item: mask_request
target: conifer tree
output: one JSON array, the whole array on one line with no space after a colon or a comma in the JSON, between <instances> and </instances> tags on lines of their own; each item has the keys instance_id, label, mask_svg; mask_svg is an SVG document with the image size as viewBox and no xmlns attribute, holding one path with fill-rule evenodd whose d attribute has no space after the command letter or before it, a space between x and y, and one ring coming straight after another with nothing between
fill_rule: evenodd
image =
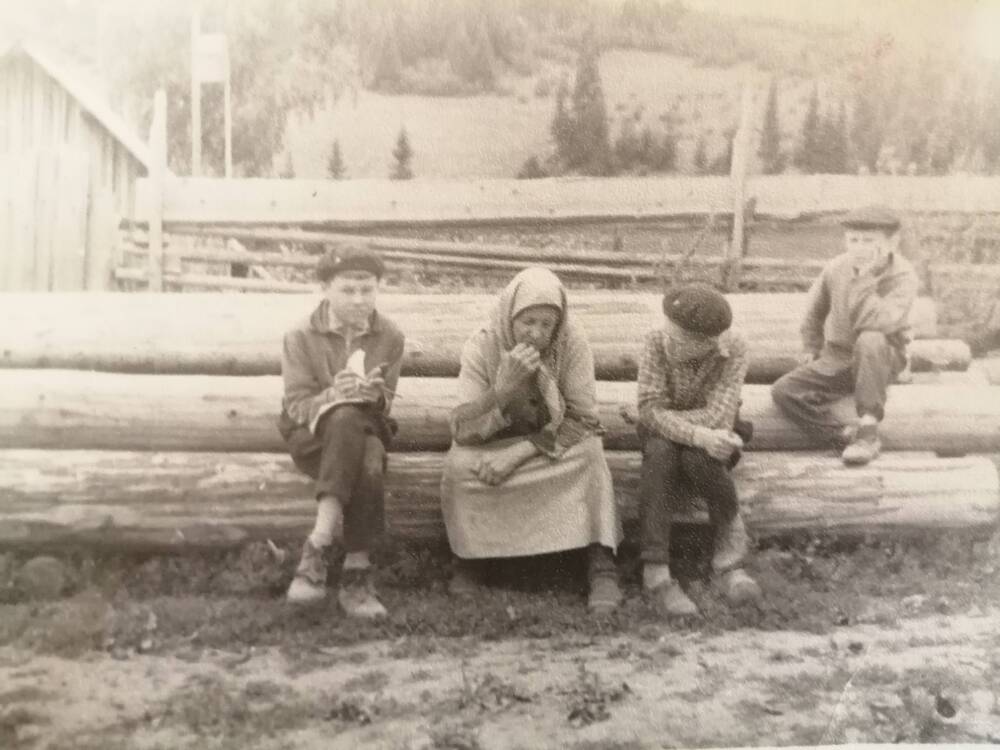
<instances>
[{"instance_id":1,"label":"conifer tree","mask_svg":"<svg viewBox=\"0 0 1000 750\"><path fill-rule=\"evenodd\" d=\"M551 125L550 130L555 146L556 155L562 164L567 165L570 161L570 155L572 147L573 122L566 105L569 94L566 80L562 78L556 96L555 111Z\"/></svg>"},{"instance_id":2,"label":"conifer tree","mask_svg":"<svg viewBox=\"0 0 1000 750\"><path fill-rule=\"evenodd\" d=\"M607 114L598 66L599 50L592 35L588 35L583 44L579 58L572 98L572 115L573 129L569 159L569 166L588 174L601 175L609 174L612 170Z\"/></svg>"},{"instance_id":3,"label":"conifer tree","mask_svg":"<svg viewBox=\"0 0 1000 750\"><path fill-rule=\"evenodd\" d=\"M694 154L692 163L695 174L702 174L706 171L707 162L706 143L703 135L699 135Z\"/></svg>"},{"instance_id":4,"label":"conifer tree","mask_svg":"<svg viewBox=\"0 0 1000 750\"><path fill-rule=\"evenodd\" d=\"M823 161L822 148L822 124L820 120L818 88L814 87L803 124L802 133L799 148L795 160L797 165L803 172L814 173L821 170Z\"/></svg>"},{"instance_id":5,"label":"conifer tree","mask_svg":"<svg viewBox=\"0 0 1000 750\"><path fill-rule=\"evenodd\" d=\"M392 153L394 158L393 168L390 177L395 180L408 180L413 178L413 174L411 164L413 153L406 130L404 125L400 130L395 147Z\"/></svg>"},{"instance_id":6,"label":"conifer tree","mask_svg":"<svg viewBox=\"0 0 1000 750\"><path fill-rule=\"evenodd\" d=\"M784 158L781 152L781 135L778 111L778 88L776 79L772 79L769 89L765 112L759 155L762 163L762 169L765 174L778 174L784 169Z\"/></svg>"},{"instance_id":7,"label":"conifer tree","mask_svg":"<svg viewBox=\"0 0 1000 750\"><path fill-rule=\"evenodd\" d=\"M339 142L339 139L334 139L327 165L327 171L329 178L337 180L341 179L345 176L346 168L343 159Z\"/></svg>"}]
</instances>

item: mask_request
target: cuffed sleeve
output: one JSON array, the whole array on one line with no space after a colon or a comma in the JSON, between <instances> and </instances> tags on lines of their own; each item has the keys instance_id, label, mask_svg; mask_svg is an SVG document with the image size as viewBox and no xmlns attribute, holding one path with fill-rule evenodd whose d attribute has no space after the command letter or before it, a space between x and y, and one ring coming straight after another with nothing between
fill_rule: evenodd
<instances>
[{"instance_id":1,"label":"cuffed sleeve","mask_svg":"<svg viewBox=\"0 0 1000 750\"><path fill-rule=\"evenodd\" d=\"M813 283L807 295L806 312L800 330L804 350L818 355L824 345L824 324L830 309L830 292L826 276L826 270Z\"/></svg>"},{"instance_id":2,"label":"cuffed sleeve","mask_svg":"<svg viewBox=\"0 0 1000 750\"><path fill-rule=\"evenodd\" d=\"M284 386L284 395L283 406L289 417L298 425L308 425L314 421L315 416L322 407L339 398L332 388L326 388L313 373L305 347L299 339L299 332L293 331L284 336L282 354L282 375Z\"/></svg>"},{"instance_id":3,"label":"cuffed sleeve","mask_svg":"<svg viewBox=\"0 0 1000 750\"><path fill-rule=\"evenodd\" d=\"M481 353L481 334L477 334L468 340L463 348L457 386L459 403L451 412L450 423L452 438L459 445L483 444L510 424L509 419L503 414Z\"/></svg>"}]
</instances>

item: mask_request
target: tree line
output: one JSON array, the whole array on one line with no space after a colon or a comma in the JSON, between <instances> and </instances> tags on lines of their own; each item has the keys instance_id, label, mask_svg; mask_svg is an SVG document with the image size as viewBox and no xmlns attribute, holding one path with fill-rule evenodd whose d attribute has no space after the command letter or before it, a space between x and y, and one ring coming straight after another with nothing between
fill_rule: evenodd
<instances>
[{"instance_id":1,"label":"tree line","mask_svg":"<svg viewBox=\"0 0 1000 750\"><path fill-rule=\"evenodd\" d=\"M537 155L529 172L564 173L664 172L677 168L678 134L674 122L645 126L640 119L611 121L597 92L600 49L625 47L675 53L712 67L750 62L779 80L773 120L766 120L760 153L766 171L827 171L1000 172L1000 68L994 63L972 60L945 28L935 46L907 47L897 39L888 53L869 32L719 17L692 10L677 0L430 0L292 0L281 4L268 0L199 0L205 31L225 30L230 40L233 98L234 160L239 176L276 174L275 159L286 153L285 122L290 111L307 113L357 85L384 92L466 96L488 91L504 93L505 78L537 73L544 64L576 65L575 76L553 92L552 153ZM24 13L37 13L40 29L57 41L81 39L79 53L103 60L120 93L138 103L138 115L148 124L153 91L163 86L168 94L171 167L180 174L189 171L190 139L189 35L191 2L149 0L137 14L132 0L39 0ZM203 164L208 173L221 173L222 157L222 87L206 86L203 93ZM790 83L817 83L801 125L783 122L780 104ZM694 171L726 171L727 154L710 156L706 140L695 140ZM714 123L727 133L735 123ZM350 153L340 153L340 160L349 167Z\"/></svg>"}]
</instances>

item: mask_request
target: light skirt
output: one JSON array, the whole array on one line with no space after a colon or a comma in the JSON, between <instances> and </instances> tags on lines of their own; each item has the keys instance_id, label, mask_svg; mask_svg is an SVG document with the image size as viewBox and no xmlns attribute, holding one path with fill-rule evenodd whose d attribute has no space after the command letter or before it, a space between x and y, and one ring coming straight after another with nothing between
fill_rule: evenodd
<instances>
[{"instance_id":1,"label":"light skirt","mask_svg":"<svg viewBox=\"0 0 1000 750\"><path fill-rule=\"evenodd\" d=\"M595 542L616 550L623 536L614 496L611 476L599 437L587 437L569 449L555 462L544 456L536 456L521 466L500 486L487 486L475 476L474 471L480 459L524 438L500 440L484 446L452 446L446 458L442 479L442 508L450 545L455 554L463 558L509 557L539 554L579 548Z\"/></svg>"}]
</instances>

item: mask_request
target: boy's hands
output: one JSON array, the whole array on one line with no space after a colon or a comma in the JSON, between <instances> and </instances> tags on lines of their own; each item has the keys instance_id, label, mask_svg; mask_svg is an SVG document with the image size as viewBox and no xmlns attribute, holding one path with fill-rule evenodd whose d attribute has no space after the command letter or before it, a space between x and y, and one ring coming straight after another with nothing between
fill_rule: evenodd
<instances>
[{"instance_id":1,"label":"boy's hands","mask_svg":"<svg viewBox=\"0 0 1000 750\"><path fill-rule=\"evenodd\" d=\"M375 403L382 399L385 386L383 367L380 365L372 370L364 377L359 376L356 372L346 368L335 375L332 389L336 397L354 399L358 399Z\"/></svg>"},{"instance_id":2,"label":"boy's hands","mask_svg":"<svg viewBox=\"0 0 1000 750\"><path fill-rule=\"evenodd\" d=\"M734 452L743 447L743 440L735 433L730 430L718 429L712 429L706 433L701 446L712 458L721 462L728 461Z\"/></svg>"}]
</instances>

